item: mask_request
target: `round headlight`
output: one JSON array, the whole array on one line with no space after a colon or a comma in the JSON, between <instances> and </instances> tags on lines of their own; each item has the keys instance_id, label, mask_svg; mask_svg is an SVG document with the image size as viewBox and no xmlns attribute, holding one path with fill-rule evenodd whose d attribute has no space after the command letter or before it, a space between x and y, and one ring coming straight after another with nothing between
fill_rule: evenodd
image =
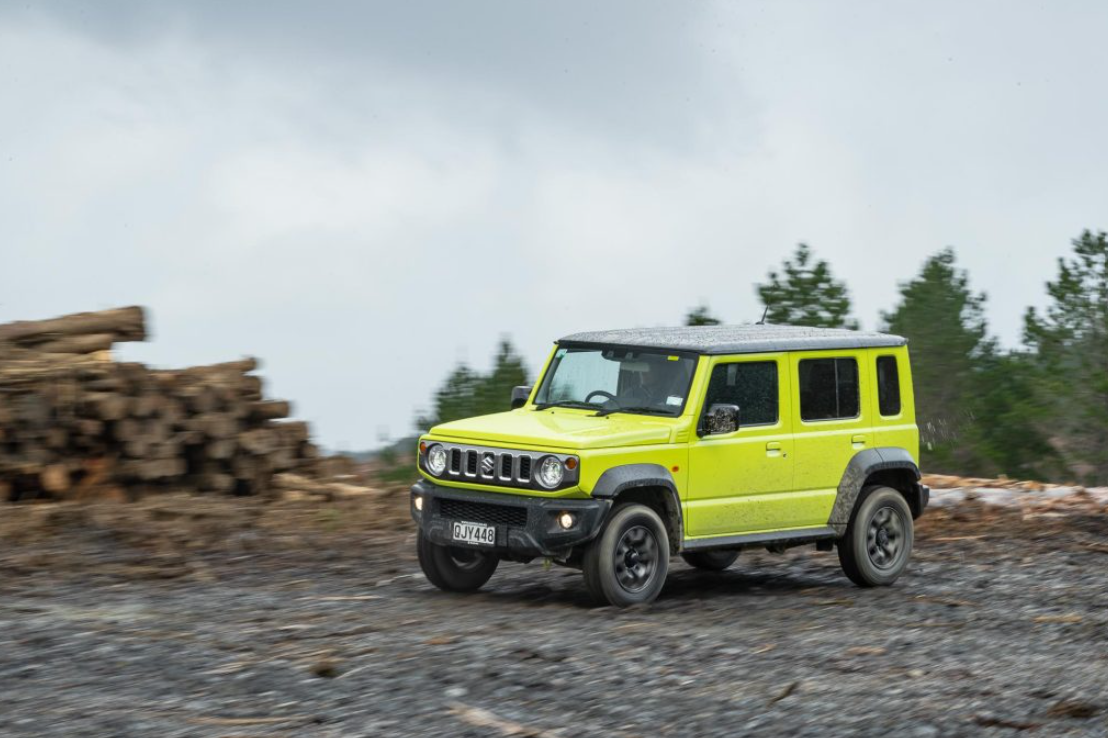
<instances>
[{"instance_id":1,"label":"round headlight","mask_svg":"<svg viewBox=\"0 0 1108 738\"><path fill-rule=\"evenodd\" d=\"M445 471L447 463L447 454L443 446L437 444L428 449L426 460L426 465L429 472L435 476L439 476Z\"/></svg>"},{"instance_id":2,"label":"round headlight","mask_svg":"<svg viewBox=\"0 0 1108 738\"><path fill-rule=\"evenodd\" d=\"M539 470L538 479L541 485L549 489L553 489L557 487L562 483L564 475L564 467L562 462L554 456L547 456L542 460Z\"/></svg>"}]
</instances>

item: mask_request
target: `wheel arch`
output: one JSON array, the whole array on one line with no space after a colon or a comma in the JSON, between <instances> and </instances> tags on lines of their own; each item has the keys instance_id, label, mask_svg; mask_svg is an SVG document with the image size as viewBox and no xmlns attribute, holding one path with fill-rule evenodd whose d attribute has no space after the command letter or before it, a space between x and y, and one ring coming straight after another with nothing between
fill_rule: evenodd
<instances>
[{"instance_id":1,"label":"wheel arch","mask_svg":"<svg viewBox=\"0 0 1108 738\"><path fill-rule=\"evenodd\" d=\"M894 447L880 447L861 451L853 457L847 466L838 487L835 501L828 523L835 531L838 536L844 535L859 496L866 487L874 485L888 486L899 491L905 497L914 518L922 513L925 503L922 498L920 484L921 473L912 456L906 449Z\"/></svg>"},{"instance_id":2,"label":"wheel arch","mask_svg":"<svg viewBox=\"0 0 1108 738\"><path fill-rule=\"evenodd\" d=\"M658 464L638 463L612 467L601 475L591 493L593 497L613 500L612 511L621 502L633 502L646 505L658 513L666 527L671 553L675 554L680 550L684 535L682 507L676 485L669 470Z\"/></svg>"}]
</instances>

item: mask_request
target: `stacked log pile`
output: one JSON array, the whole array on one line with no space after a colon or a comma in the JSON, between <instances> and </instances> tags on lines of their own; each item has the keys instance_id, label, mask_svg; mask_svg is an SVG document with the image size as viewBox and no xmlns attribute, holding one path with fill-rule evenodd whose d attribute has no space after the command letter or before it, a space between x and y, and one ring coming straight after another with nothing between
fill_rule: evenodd
<instances>
[{"instance_id":1,"label":"stacked log pile","mask_svg":"<svg viewBox=\"0 0 1108 738\"><path fill-rule=\"evenodd\" d=\"M311 442L307 423L289 421L290 403L265 398L255 359L176 370L153 369L142 364L112 361L110 350L116 342L145 340L147 334L143 309L135 307L0 325L0 500L37 498L134 497L148 490L169 489L245 495L269 492L275 474L290 472L314 477L327 465Z\"/></svg>"}]
</instances>

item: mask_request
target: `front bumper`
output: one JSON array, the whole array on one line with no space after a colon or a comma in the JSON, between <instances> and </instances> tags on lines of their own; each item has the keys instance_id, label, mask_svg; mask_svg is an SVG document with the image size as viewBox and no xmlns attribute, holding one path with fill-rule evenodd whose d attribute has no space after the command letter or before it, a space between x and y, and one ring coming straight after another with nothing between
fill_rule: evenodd
<instances>
[{"instance_id":1,"label":"front bumper","mask_svg":"<svg viewBox=\"0 0 1108 738\"><path fill-rule=\"evenodd\" d=\"M412 486L410 506L412 516L422 532L431 542L441 545L471 546L496 552L509 557L524 560L541 556L559 558L567 557L572 549L593 539L598 533L612 504L611 499L543 498L503 493L492 493L440 486L425 479ZM495 545L490 547L455 542L451 539L453 522L485 523L496 527ZM559 524L557 518L562 512L571 512L576 518L575 525L566 531ZM417 494L423 498L422 511L416 509L414 501Z\"/></svg>"}]
</instances>

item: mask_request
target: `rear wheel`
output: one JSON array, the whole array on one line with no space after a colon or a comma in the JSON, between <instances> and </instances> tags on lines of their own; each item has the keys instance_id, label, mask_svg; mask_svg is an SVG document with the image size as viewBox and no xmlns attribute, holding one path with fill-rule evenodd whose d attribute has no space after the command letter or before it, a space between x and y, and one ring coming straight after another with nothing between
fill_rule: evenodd
<instances>
[{"instance_id":1,"label":"rear wheel","mask_svg":"<svg viewBox=\"0 0 1108 738\"><path fill-rule=\"evenodd\" d=\"M440 589L453 592L468 592L477 590L486 583L495 571L499 563L499 557L494 554L467 547L444 546L433 543L420 531L417 536L417 551L421 569L430 582Z\"/></svg>"},{"instance_id":2,"label":"rear wheel","mask_svg":"<svg viewBox=\"0 0 1108 738\"><path fill-rule=\"evenodd\" d=\"M738 550L721 550L721 551L687 552L681 554L682 558L691 566L700 569L710 571L723 571L733 564L740 554Z\"/></svg>"},{"instance_id":3,"label":"rear wheel","mask_svg":"<svg viewBox=\"0 0 1108 738\"><path fill-rule=\"evenodd\" d=\"M586 549L583 561L583 569L586 585L593 597L599 601L619 607L648 603L654 600L662 589L668 571L669 547L667 532L662 520L654 510L641 504L628 504L615 510L602 532Z\"/></svg>"},{"instance_id":4,"label":"rear wheel","mask_svg":"<svg viewBox=\"0 0 1108 738\"><path fill-rule=\"evenodd\" d=\"M838 555L844 573L857 585L863 587L888 586L895 582L907 566L914 544L914 529L911 511L905 499L896 489L876 486L863 489L844 537L838 543Z\"/></svg>"}]
</instances>

